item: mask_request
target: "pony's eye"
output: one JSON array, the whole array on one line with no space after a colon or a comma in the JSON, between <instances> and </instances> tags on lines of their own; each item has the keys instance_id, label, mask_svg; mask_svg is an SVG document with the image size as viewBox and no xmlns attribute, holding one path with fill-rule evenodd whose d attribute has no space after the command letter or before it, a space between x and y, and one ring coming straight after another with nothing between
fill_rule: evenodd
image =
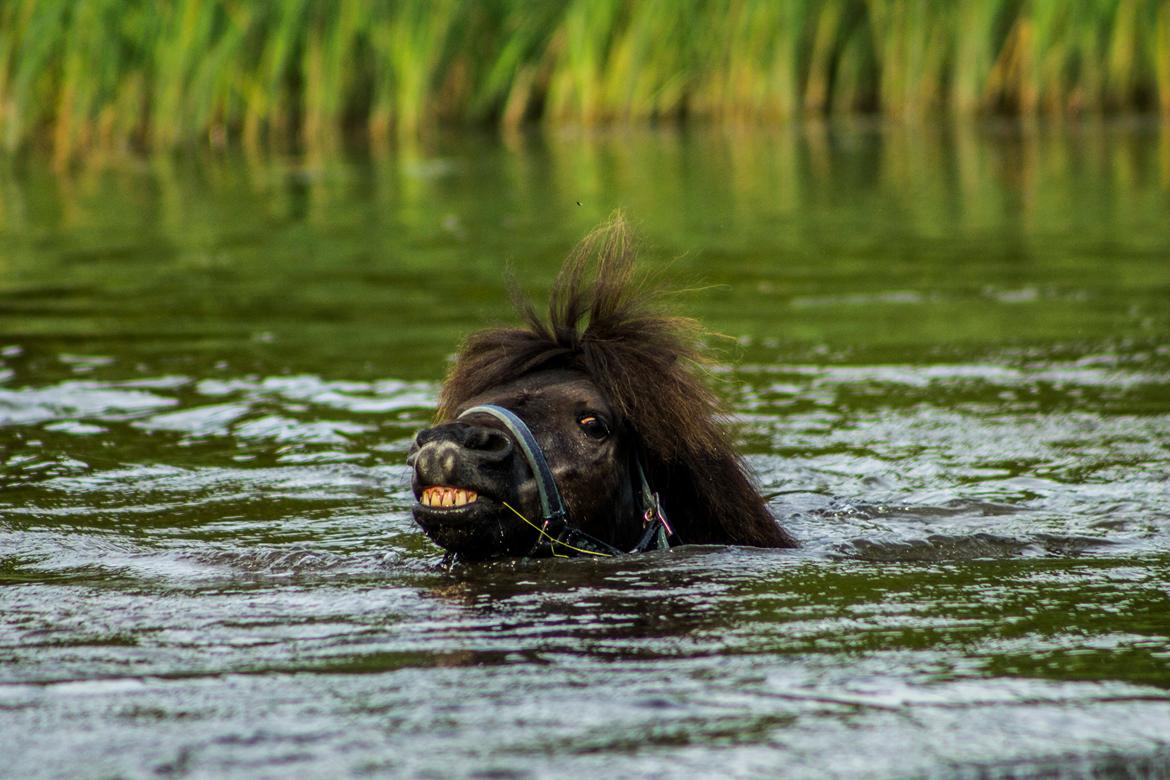
<instances>
[{"instance_id":1,"label":"pony's eye","mask_svg":"<svg viewBox=\"0 0 1170 780\"><path fill-rule=\"evenodd\" d=\"M588 414L578 418L578 424L586 435L592 438L599 439L606 437L611 433L605 421L599 416L592 414Z\"/></svg>"}]
</instances>

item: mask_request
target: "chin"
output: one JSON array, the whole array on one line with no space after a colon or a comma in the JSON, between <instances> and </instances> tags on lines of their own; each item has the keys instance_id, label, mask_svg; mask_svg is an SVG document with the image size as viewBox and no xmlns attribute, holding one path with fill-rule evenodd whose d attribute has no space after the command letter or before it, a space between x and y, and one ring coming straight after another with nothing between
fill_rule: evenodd
<instances>
[{"instance_id":1,"label":"chin","mask_svg":"<svg viewBox=\"0 0 1170 780\"><path fill-rule=\"evenodd\" d=\"M516 539L515 517L501 502L483 495L466 491L472 496L471 500L458 504L445 505L441 498L435 498L430 488L422 492L412 510L414 521L434 543L446 550L468 558L481 559L495 556L523 554L523 540ZM527 544L531 547L532 539Z\"/></svg>"}]
</instances>

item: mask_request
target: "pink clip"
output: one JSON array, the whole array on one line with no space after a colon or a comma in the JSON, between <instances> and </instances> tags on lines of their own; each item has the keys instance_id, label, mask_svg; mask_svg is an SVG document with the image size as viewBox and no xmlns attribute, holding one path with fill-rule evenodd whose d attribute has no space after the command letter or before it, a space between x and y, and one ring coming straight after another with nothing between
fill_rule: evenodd
<instances>
[{"instance_id":1,"label":"pink clip","mask_svg":"<svg viewBox=\"0 0 1170 780\"><path fill-rule=\"evenodd\" d=\"M657 514L659 520L662 524L666 531L668 536L673 536L674 533L671 527L668 523L664 515L663 515L660 510Z\"/></svg>"}]
</instances>

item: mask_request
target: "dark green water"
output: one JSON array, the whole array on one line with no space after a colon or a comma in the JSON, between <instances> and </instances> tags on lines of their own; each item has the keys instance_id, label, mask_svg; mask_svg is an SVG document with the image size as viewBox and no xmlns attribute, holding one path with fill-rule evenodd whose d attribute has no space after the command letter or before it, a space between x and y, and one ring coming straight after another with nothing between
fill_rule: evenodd
<instances>
[{"instance_id":1,"label":"dark green water","mask_svg":"<svg viewBox=\"0 0 1170 780\"><path fill-rule=\"evenodd\" d=\"M33 159L0 163L0 776L24 777L485 776L813 777L1170 775L1170 129L1129 122L1058 129L815 127L788 132L626 132L517 138L455 137L383 158L320 160L201 156L118 162L58 176ZM462 333L505 318L505 264L540 295L569 246L615 207L624 207L645 240L644 262L684 288L678 307L724 335L719 378L736 414L743 446L776 511L805 543L797 552L692 547L615 561L508 562L449 571L411 522L404 455L413 431L427 422L445 362Z\"/></svg>"}]
</instances>

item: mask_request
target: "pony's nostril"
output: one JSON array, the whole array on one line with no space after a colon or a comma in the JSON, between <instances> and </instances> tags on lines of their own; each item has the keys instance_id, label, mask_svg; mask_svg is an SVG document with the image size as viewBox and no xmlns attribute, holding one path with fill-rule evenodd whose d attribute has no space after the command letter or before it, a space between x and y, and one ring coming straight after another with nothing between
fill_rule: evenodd
<instances>
[{"instance_id":1,"label":"pony's nostril","mask_svg":"<svg viewBox=\"0 0 1170 780\"><path fill-rule=\"evenodd\" d=\"M416 433L408 450L406 462L408 466L413 468L421 450L427 443L435 439L434 428L428 428Z\"/></svg>"},{"instance_id":2,"label":"pony's nostril","mask_svg":"<svg viewBox=\"0 0 1170 780\"><path fill-rule=\"evenodd\" d=\"M466 442L466 446L477 451L485 459L496 461L503 460L511 455L513 447L510 437L497 429L485 427L478 427L473 429Z\"/></svg>"}]
</instances>

